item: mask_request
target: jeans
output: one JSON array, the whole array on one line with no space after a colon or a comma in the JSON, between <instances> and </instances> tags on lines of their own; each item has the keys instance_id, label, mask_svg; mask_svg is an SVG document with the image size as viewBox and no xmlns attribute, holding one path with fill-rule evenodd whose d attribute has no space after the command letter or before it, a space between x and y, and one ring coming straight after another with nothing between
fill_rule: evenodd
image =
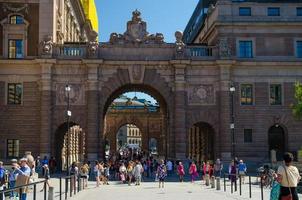
<instances>
[{"instance_id":1,"label":"jeans","mask_svg":"<svg viewBox=\"0 0 302 200\"><path fill-rule=\"evenodd\" d=\"M27 198L27 194L26 193L22 193L21 196L21 200L26 200Z\"/></svg>"},{"instance_id":2,"label":"jeans","mask_svg":"<svg viewBox=\"0 0 302 200\"><path fill-rule=\"evenodd\" d=\"M16 181L10 181L9 184L9 188L14 188L16 183ZM10 193L10 197L14 197L18 195L17 194L15 191L11 191Z\"/></svg>"}]
</instances>

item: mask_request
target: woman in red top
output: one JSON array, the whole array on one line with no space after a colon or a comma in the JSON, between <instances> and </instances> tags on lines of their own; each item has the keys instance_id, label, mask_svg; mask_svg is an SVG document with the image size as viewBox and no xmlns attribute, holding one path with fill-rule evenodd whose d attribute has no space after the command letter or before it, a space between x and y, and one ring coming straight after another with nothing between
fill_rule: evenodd
<instances>
[{"instance_id":1,"label":"woman in red top","mask_svg":"<svg viewBox=\"0 0 302 200\"><path fill-rule=\"evenodd\" d=\"M179 162L179 164L177 168L177 172L179 176L179 181L182 182L183 182L185 173L183 164L181 163L183 162Z\"/></svg>"},{"instance_id":2,"label":"woman in red top","mask_svg":"<svg viewBox=\"0 0 302 200\"><path fill-rule=\"evenodd\" d=\"M194 183L196 177L198 177L197 167L196 166L194 162L194 160L190 166L189 171L190 176L191 174L191 182Z\"/></svg>"}]
</instances>

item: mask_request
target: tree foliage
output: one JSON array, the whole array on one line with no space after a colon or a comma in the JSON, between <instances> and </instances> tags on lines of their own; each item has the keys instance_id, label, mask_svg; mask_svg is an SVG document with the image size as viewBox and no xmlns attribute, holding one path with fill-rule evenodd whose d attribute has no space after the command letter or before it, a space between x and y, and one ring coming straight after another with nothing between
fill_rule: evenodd
<instances>
[{"instance_id":1,"label":"tree foliage","mask_svg":"<svg viewBox=\"0 0 302 200\"><path fill-rule=\"evenodd\" d=\"M298 81L295 85L295 101L296 99L295 105L294 103L292 107L293 111L293 114L296 118L301 120L302 118L302 84L299 82Z\"/></svg>"}]
</instances>

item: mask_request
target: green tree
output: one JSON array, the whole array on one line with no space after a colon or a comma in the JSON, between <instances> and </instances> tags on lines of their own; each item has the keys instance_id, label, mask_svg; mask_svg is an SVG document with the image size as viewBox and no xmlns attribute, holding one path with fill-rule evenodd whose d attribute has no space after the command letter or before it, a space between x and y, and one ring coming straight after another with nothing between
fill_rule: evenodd
<instances>
[{"instance_id":1,"label":"green tree","mask_svg":"<svg viewBox=\"0 0 302 200\"><path fill-rule=\"evenodd\" d=\"M298 81L295 85L295 97L296 103L292 105L293 110L293 114L297 119L301 120L302 118L302 84L299 82Z\"/></svg>"}]
</instances>

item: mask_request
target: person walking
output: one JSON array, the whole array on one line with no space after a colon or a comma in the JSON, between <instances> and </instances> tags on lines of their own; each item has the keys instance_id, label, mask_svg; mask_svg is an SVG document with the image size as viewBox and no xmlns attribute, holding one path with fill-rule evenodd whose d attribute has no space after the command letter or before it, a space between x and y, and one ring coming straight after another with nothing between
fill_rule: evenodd
<instances>
[{"instance_id":1,"label":"person walking","mask_svg":"<svg viewBox=\"0 0 302 200\"><path fill-rule=\"evenodd\" d=\"M245 163L244 164L243 160L240 160L238 166L238 173L242 183L243 185L245 181L245 176L247 172L247 167Z\"/></svg>"},{"instance_id":2,"label":"person walking","mask_svg":"<svg viewBox=\"0 0 302 200\"><path fill-rule=\"evenodd\" d=\"M133 171L134 178L135 176L136 184L134 185L140 185L142 176L142 174L144 171L144 170L140 162L141 161L136 161L136 164Z\"/></svg>"},{"instance_id":3,"label":"person walking","mask_svg":"<svg viewBox=\"0 0 302 200\"><path fill-rule=\"evenodd\" d=\"M13 166L15 165L19 167L17 163L19 162L15 159L12 159L11 162L12 167L9 171L9 188L14 188L16 186L16 182L17 176L18 174L16 170ZM19 194L15 191L11 191L10 194L10 199L15 199L18 195Z\"/></svg>"},{"instance_id":4,"label":"person walking","mask_svg":"<svg viewBox=\"0 0 302 200\"><path fill-rule=\"evenodd\" d=\"M191 183L194 183L196 177L198 177L197 167L194 161L193 160L189 168L189 173L191 176Z\"/></svg>"},{"instance_id":5,"label":"person walking","mask_svg":"<svg viewBox=\"0 0 302 200\"><path fill-rule=\"evenodd\" d=\"M159 188L162 188L160 187L164 188L164 182L167 175L167 169L164 163L164 160L161 160L159 165L157 169L156 176L158 178L159 184Z\"/></svg>"},{"instance_id":6,"label":"person walking","mask_svg":"<svg viewBox=\"0 0 302 200\"><path fill-rule=\"evenodd\" d=\"M94 168L93 172L94 170L94 175L96 182L96 187L99 187L100 183L100 174L99 167L99 163L96 159Z\"/></svg>"},{"instance_id":7,"label":"person walking","mask_svg":"<svg viewBox=\"0 0 302 200\"><path fill-rule=\"evenodd\" d=\"M127 172L128 182L129 187L130 186L132 181L133 175L133 162L131 161L129 161L127 168Z\"/></svg>"},{"instance_id":8,"label":"person walking","mask_svg":"<svg viewBox=\"0 0 302 200\"><path fill-rule=\"evenodd\" d=\"M56 171L57 163L54 157L51 157L49 161L49 165L47 166L49 166L50 174L54 174Z\"/></svg>"},{"instance_id":9,"label":"person walking","mask_svg":"<svg viewBox=\"0 0 302 200\"><path fill-rule=\"evenodd\" d=\"M285 153L283 157L284 163L284 165L280 166L279 167L277 171L278 179L279 183L281 184L279 200L287 199L298 200L299 200L299 198L297 192L297 186L299 182L301 179L301 177L297 168L298 167L296 167L292 165L293 159L293 155L290 153Z\"/></svg>"},{"instance_id":10,"label":"person walking","mask_svg":"<svg viewBox=\"0 0 302 200\"><path fill-rule=\"evenodd\" d=\"M234 161L233 159L229 166L229 177L231 181L232 184L236 182L237 176L237 169Z\"/></svg>"},{"instance_id":11,"label":"person walking","mask_svg":"<svg viewBox=\"0 0 302 200\"><path fill-rule=\"evenodd\" d=\"M89 165L86 163L84 163L81 167L80 171L81 175L81 176L84 180L83 179L84 183L83 182L84 186L84 187L88 187L89 171Z\"/></svg>"},{"instance_id":12,"label":"person walking","mask_svg":"<svg viewBox=\"0 0 302 200\"><path fill-rule=\"evenodd\" d=\"M126 178L127 170L124 163L123 162L119 168L119 175L120 179L122 182L123 183L127 182L126 181Z\"/></svg>"},{"instance_id":13,"label":"person walking","mask_svg":"<svg viewBox=\"0 0 302 200\"><path fill-rule=\"evenodd\" d=\"M173 164L169 159L166 164L167 170L167 172L168 176L172 175L173 169Z\"/></svg>"},{"instance_id":14,"label":"person walking","mask_svg":"<svg viewBox=\"0 0 302 200\"><path fill-rule=\"evenodd\" d=\"M46 181L46 185L44 185L40 192L43 192L41 191L48 189L46 188L47 186L50 187L50 181L49 183L50 175L50 170L47 164L46 164L43 166L44 170L43 169L44 173L43 177Z\"/></svg>"},{"instance_id":15,"label":"person walking","mask_svg":"<svg viewBox=\"0 0 302 200\"><path fill-rule=\"evenodd\" d=\"M71 176L71 192L74 191L76 191L76 184L77 178L79 174L79 170L76 164L76 162L73 162L69 170L69 176Z\"/></svg>"},{"instance_id":16,"label":"person walking","mask_svg":"<svg viewBox=\"0 0 302 200\"><path fill-rule=\"evenodd\" d=\"M185 173L184 167L182 163L183 162L179 162L177 169L177 172L179 176L179 181L182 182L184 181L184 177Z\"/></svg>"},{"instance_id":17,"label":"person walking","mask_svg":"<svg viewBox=\"0 0 302 200\"><path fill-rule=\"evenodd\" d=\"M223 165L220 159L217 159L214 165L214 175L215 177L219 177L220 178L221 177L221 173L223 169Z\"/></svg>"}]
</instances>

